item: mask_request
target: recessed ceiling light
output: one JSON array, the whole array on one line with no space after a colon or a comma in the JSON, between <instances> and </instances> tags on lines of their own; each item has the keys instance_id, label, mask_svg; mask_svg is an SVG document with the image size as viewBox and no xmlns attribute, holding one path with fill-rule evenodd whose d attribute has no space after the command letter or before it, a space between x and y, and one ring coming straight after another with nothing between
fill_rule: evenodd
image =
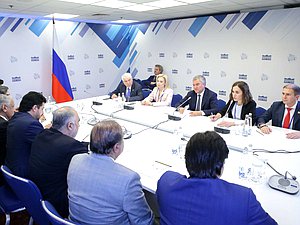
<instances>
[{"instance_id":1,"label":"recessed ceiling light","mask_svg":"<svg viewBox=\"0 0 300 225\"><path fill-rule=\"evenodd\" d=\"M160 8L166 8L178 6L187 5L187 3L185 3L173 0L157 0L159 1L155 1L142 4L144 5Z\"/></svg>"},{"instance_id":2,"label":"recessed ceiling light","mask_svg":"<svg viewBox=\"0 0 300 225\"><path fill-rule=\"evenodd\" d=\"M112 21L110 22L119 23L126 24L138 22L139 21L133 20L119 19L121 20Z\"/></svg>"},{"instance_id":3,"label":"recessed ceiling light","mask_svg":"<svg viewBox=\"0 0 300 225\"><path fill-rule=\"evenodd\" d=\"M47 17L57 19L68 19L77 17L80 15L66 14L55 13L53 14L48 15L44 16Z\"/></svg>"},{"instance_id":4,"label":"recessed ceiling light","mask_svg":"<svg viewBox=\"0 0 300 225\"><path fill-rule=\"evenodd\" d=\"M158 9L158 7L154 7L140 4L136 4L136 5L125 7L121 9L135 11L140 12L153 10Z\"/></svg>"},{"instance_id":5,"label":"recessed ceiling light","mask_svg":"<svg viewBox=\"0 0 300 225\"><path fill-rule=\"evenodd\" d=\"M136 5L136 3L127 2L118 0L104 0L106 1L97 2L92 4L92 5L101 6L112 8L122 8L130 6Z\"/></svg>"}]
</instances>

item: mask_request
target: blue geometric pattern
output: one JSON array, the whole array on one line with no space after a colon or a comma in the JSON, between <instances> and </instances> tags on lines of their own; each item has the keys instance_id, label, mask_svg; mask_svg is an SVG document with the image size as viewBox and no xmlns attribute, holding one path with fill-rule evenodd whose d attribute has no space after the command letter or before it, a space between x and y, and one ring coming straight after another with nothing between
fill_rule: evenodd
<instances>
[{"instance_id":1,"label":"blue geometric pattern","mask_svg":"<svg viewBox=\"0 0 300 225\"><path fill-rule=\"evenodd\" d=\"M15 19L16 18L7 18L6 20L0 28L0 38L8 28L13 22Z\"/></svg>"},{"instance_id":2,"label":"blue geometric pattern","mask_svg":"<svg viewBox=\"0 0 300 225\"><path fill-rule=\"evenodd\" d=\"M191 26L190 25L189 32L195 37L196 37L208 19L210 17L198 17L198 19L197 17Z\"/></svg>"},{"instance_id":3,"label":"blue geometric pattern","mask_svg":"<svg viewBox=\"0 0 300 225\"><path fill-rule=\"evenodd\" d=\"M16 29L23 19L21 18L19 19L18 20L15 25L11 28L11 32L14 32L15 28Z\"/></svg>"},{"instance_id":4,"label":"blue geometric pattern","mask_svg":"<svg viewBox=\"0 0 300 225\"><path fill-rule=\"evenodd\" d=\"M225 18L226 18L227 14L219 14L221 15L212 16L220 23L222 23Z\"/></svg>"},{"instance_id":5,"label":"blue geometric pattern","mask_svg":"<svg viewBox=\"0 0 300 225\"><path fill-rule=\"evenodd\" d=\"M34 20L34 21L29 28L35 35L39 37L41 34L45 29L50 22L50 20Z\"/></svg>"},{"instance_id":6,"label":"blue geometric pattern","mask_svg":"<svg viewBox=\"0 0 300 225\"><path fill-rule=\"evenodd\" d=\"M268 11L262 11L258 12L252 12L248 14L242 22L243 22L251 31L254 27L262 18L267 12Z\"/></svg>"}]
</instances>

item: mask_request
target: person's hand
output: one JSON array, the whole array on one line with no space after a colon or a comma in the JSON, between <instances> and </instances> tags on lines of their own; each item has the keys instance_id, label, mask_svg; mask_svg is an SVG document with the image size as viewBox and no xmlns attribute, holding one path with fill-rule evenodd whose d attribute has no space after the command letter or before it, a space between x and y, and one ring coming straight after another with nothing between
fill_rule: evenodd
<instances>
[{"instance_id":1,"label":"person's hand","mask_svg":"<svg viewBox=\"0 0 300 225\"><path fill-rule=\"evenodd\" d=\"M191 111L190 114L190 116L202 116L202 112L200 111Z\"/></svg>"},{"instance_id":2,"label":"person's hand","mask_svg":"<svg viewBox=\"0 0 300 225\"><path fill-rule=\"evenodd\" d=\"M286 134L286 138L291 139L299 139L300 137L300 131L294 131L296 132L291 132Z\"/></svg>"},{"instance_id":3,"label":"person's hand","mask_svg":"<svg viewBox=\"0 0 300 225\"><path fill-rule=\"evenodd\" d=\"M115 94L114 94L110 97L113 99L117 98L118 96Z\"/></svg>"},{"instance_id":4,"label":"person's hand","mask_svg":"<svg viewBox=\"0 0 300 225\"><path fill-rule=\"evenodd\" d=\"M270 134L272 131L272 129L266 125L264 125L259 128L264 134Z\"/></svg>"},{"instance_id":5,"label":"person's hand","mask_svg":"<svg viewBox=\"0 0 300 225\"><path fill-rule=\"evenodd\" d=\"M154 105L150 102L148 101L142 101L142 105L150 106Z\"/></svg>"},{"instance_id":6,"label":"person's hand","mask_svg":"<svg viewBox=\"0 0 300 225\"><path fill-rule=\"evenodd\" d=\"M185 110L185 108L184 107L180 107L178 110L180 114L183 114Z\"/></svg>"},{"instance_id":7,"label":"person's hand","mask_svg":"<svg viewBox=\"0 0 300 225\"><path fill-rule=\"evenodd\" d=\"M215 114L217 115L212 115L208 117L212 120L210 121L214 121L213 122L217 120L221 117L220 114Z\"/></svg>"},{"instance_id":8,"label":"person's hand","mask_svg":"<svg viewBox=\"0 0 300 225\"><path fill-rule=\"evenodd\" d=\"M235 126L235 122L225 121L220 122L222 123L217 124L218 126L223 127L228 127Z\"/></svg>"}]
</instances>

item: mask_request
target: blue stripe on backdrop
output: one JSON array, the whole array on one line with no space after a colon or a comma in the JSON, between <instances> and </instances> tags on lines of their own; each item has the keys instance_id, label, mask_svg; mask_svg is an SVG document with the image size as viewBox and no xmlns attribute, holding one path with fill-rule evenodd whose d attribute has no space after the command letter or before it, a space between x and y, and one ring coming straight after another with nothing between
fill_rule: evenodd
<instances>
[{"instance_id":1,"label":"blue stripe on backdrop","mask_svg":"<svg viewBox=\"0 0 300 225\"><path fill-rule=\"evenodd\" d=\"M3 35L8 28L13 22L15 19L16 18L7 18L7 19L0 28L0 37Z\"/></svg>"},{"instance_id":2,"label":"blue stripe on backdrop","mask_svg":"<svg viewBox=\"0 0 300 225\"><path fill-rule=\"evenodd\" d=\"M225 18L226 18L227 14L223 14L219 15L213 16L219 23L222 23Z\"/></svg>"},{"instance_id":3,"label":"blue stripe on backdrop","mask_svg":"<svg viewBox=\"0 0 300 225\"><path fill-rule=\"evenodd\" d=\"M29 28L35 35L39 37L45 29L50 22L50 20L39 20L38 19L34 20L34 21Z\"/></svg>"},{"instance_id":4,"label":"blue stripe on backdrop","mask_svg":"<svg viewBox=\"0 0 300 225\"><path fill-rule=\"evenodd\" d=\"M77 29L81 23L79 21L78 23L75 27L71 33L71 37Z\"/></svg>"},{"instance_id":5,"label":"blue stripe on backdrop","mask_svg":"<svg viewBox=\"0 0 300 225\"><path fill-rule=\"evenodd\" d=\"M23 20L21 17L19 20L18 18L18 20L15 24L11 29L11 32L15 32L14 31Z\"/></svg>"},{"instance_id":6,"label":"blue stripe on backdrop","mask_svg":"<svg viewBox=\"0 0 300 225\"><path fill-rule=\"evenodd\" d=\"M248 14L242 22L251 30L253 29L256 24L260 21L267 12L268 11L261 11L259 12L254 12L248 13Z\"/></svg>"},{"instance_id":7,"label":"blue stripe on backdrop","mask_svg":"<svg viewBox=\"0 0 300 225\"><path fill-rule=\"evenodd\" d=\"M195 37L196 37L202 28L205 24L209 17L198 17L198 19L197 17L191 26L190 25L189 32Z\"/></svg>"}]
</instances>

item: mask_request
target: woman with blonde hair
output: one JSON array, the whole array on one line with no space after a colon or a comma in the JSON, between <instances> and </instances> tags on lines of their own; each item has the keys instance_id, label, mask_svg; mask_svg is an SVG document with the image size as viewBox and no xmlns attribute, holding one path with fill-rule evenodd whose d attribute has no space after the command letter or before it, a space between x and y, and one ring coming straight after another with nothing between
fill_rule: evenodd
<instances>
[{"instance_id":1,"label":"woman with blonde hair","mask_svg":"<svg viewBox=\"0 0 300 225\"><path fill-rule=\"evenodd\" d=\"M169 88L168 79L167 75L163 74L161 74L157 76L156 86L147 98L146 98L142 101L142 105L157 106L171 106L171 102L173 97L173 90Z\"/></svg>"}]
</instances>

